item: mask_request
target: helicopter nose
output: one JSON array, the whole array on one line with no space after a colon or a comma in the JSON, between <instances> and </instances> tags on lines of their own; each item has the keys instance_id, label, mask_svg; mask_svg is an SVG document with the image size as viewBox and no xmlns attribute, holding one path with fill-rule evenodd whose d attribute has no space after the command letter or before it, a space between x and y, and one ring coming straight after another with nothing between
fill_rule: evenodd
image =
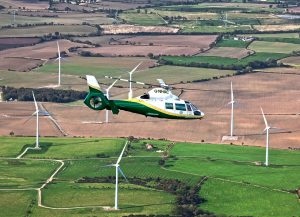
<instances>
[{"instance_id":1,"label":"helicopter nose","mask_svg":"<svg viewBox=\"0 0 300 217\"><path fill-rule=\"evenodd\" d=\"M201 111L200 110L201 116L205 116L205 113Z\"/></svg>"}]
</instances>

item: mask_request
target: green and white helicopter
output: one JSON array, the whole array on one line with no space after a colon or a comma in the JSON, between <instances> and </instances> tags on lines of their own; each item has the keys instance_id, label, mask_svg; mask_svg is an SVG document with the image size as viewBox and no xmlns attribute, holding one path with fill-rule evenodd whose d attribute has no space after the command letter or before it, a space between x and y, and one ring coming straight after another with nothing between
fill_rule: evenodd
<instances>
[{"instance_id":1,"label":"green and white helicopter","mask_svg":"<svg viewBox=\"0 0 300 217\"><path fill-rule=\"evenodd\" d=\"M129 80L119 78L107 77L113 79L119 80L130 82L130 88L129 95L128 99L120 100L111 100L108 98L108 94L106 95L101 91L100 86L98 82L94 76L90 75L86 75L87 83L89 87L89 92L84 101L85 105L94 110L111 110L113 114L118 114L120 110L122 110L134 113L152 117L162 118L169 119L200 119L204 117L204 113L191 103L187 101L180 99L177 95L172 94L171 89L168 85L166 85L162 79L158 79L160 86L151 90L147 93L143 95L133 98L132 97L131 83L146 84L141 82L136 82Z\"/></svg>"}]
</instances>

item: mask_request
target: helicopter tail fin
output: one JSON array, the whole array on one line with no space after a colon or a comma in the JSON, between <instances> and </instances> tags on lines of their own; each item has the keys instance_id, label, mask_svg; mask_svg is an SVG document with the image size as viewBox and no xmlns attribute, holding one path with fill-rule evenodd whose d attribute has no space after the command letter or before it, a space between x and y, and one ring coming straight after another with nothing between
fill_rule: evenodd
<instances>
[{"instance_id":1,"label":"helicopter tail fin","mask_svg":"<svg viewBox=\"0 0 300 217\"><path fill-rule=\"evenodd\" d=\"M94 76L90 75L86 75L87 84L89 88L89 92L84 101L84 104L88 106L90 108L94 110L101 110L105 109L112 110L113 114L118 114L119 112L119 110L115 104L112 100L108 100L101 90L100 86L97 80Z\"/></svg>"}]
</instances>

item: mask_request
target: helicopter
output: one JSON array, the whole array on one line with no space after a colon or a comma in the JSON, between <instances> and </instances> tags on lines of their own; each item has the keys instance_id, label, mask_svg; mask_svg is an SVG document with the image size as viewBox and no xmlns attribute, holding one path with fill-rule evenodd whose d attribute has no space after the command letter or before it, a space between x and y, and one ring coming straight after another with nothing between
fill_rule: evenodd
<instances>
[{"instance_id":1,"label":"helicopter","mask_svg":"<svg viewBox=\"0 0 300 217\"><path fill-rule=\"evenodd\" d=\"M111 110L113 114L118 114L120 110L122 110L146 116L147 117L152 117L168 119L201 119L204 117L204 113L191 103L180 98L172 93L171 88L161 79L157 79L159 83L158 87L154 88L148 92L143 95L133 98L130 96L132 95L131 84L130 87L129 98L121 100L111 100L101 91L100 86L97 80L94 76L90 75L86 75L87 84L89 88L89 92L84 101L85 105L94 110ZM118 80L129 81L121 78L115 78ZM146 84L141 82L135 82L141 84ZM108 78L114 79L114 78L106 76ZM130 85L132 82L130 79Z\"/></svg>"}]
</instances>

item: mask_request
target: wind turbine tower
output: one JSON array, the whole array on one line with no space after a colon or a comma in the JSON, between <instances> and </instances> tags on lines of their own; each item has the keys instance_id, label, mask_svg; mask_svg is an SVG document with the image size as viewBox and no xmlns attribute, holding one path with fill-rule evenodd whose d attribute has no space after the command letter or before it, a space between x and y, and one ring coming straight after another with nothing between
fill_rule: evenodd
<instances>
[{"instance_id":1,"label":"wind turbine tower","mask_svg":"<svg viewBox=\"0 0 300 217\"><path fill-rule=\"evenodd\" d=\"M109 98L109 91L115 84L120 78L119 76L119 79L115 80L106 90L106 96L108 100ZM105 113L106 111L105 118L105 122L108 123L109 113L109 112L106 108L106 110Z\"/></svg>"},{"instance_id":2,"label":"wind turbine tower","mask_svg":"<svg viewBox=\"0 0 300 217\"><path fill-rule=\"evenodd\" d=\"M233 133L234 129L234 104L236 103L234 98L233 91L233 86L231 81L231 101L227 103L229 104L227 105L231 105L231 110L230 127L230 135L228 136L224 136L222 137L222 141L226 141L227 140L231 141L235 140L234 141L238 140L238 136L234 136L234 131Z\"/></svg>"},{"instance_id":3,"label":"wind turbine tower","mask_svg":"<svg viewBox=\"0 0 300 217\"><path fill-rule=\"evenodd\" d=\"M231 123L230 132L230 136L233 137L234 120L234 106L235 102L234 99L233 90L232 81L231 83L231 101L227 104L231 104Z\"/></svg>"},{"instance_id":4,"label":"wind turbine tower","mask_svg":"<svg viewBox=\"0 0 300 217\"><path fill-rule=\"evenodd\" d=\"M38 105L35 98L34 92L32 92L33 97L35 105L35 107L36 111L32 114L33 115L31 116L36 115L36 142L35 149L40 149L39 144L39 110Z\"/></svg>"},{"instance_id":5,"label":"wind turbine tower","mask_svg":"<svg viewBox=\"0 0 300 217\"><path fill-rule=\"evenodd\" d=\"M114 164L107 165L107 166L111 166L115 167L116 182L115 183L115 204L114 209L117 210L118 210L118 179L119 171L123 177L124 177L126 181L128 181L122 170L121 171L120 165L119 165L125 150L127 146L128 142L125 143L127 144L125 144L121 153L116 163Z\"/></svg>"},{"instance_id":6,"label":"wind turbine tower","mask_svg":"<svg viewBox=\"0 0 300 217\"><path fill-rule=\"evenodd\" d=\"M58 86L62 85L61 84L61 58L60 49L58 41L57 42L57 48L58 56L56 60L58 60Z\"/></svg>"},{"instance_id":7,"label":"wind turbine tower","mask_svg":"<svg viewBox=\"0 0 300 217\"><path fill-rule=\"evenodd\" d=\"M263 118L265 125L264 133L265 131L266 133L266 149L265 164L267 167L269 164L269 133L270 129L273 129L271 128L273 127L269 126L264 113L262 107L261 110Z\"/></svg>"},{"instance_id":8,"label":"wind turbine tower","mask_svg":"<svg viewBox=\"0 0 300 217\"><path fill-rule=\"evenodd\" d=\"M132 99L133 94L132 87L132 75L136 70L142 63L141 61L134 69L127 73L129 73L129 88L128 99Z\"/></svg>"}]
</instances>

